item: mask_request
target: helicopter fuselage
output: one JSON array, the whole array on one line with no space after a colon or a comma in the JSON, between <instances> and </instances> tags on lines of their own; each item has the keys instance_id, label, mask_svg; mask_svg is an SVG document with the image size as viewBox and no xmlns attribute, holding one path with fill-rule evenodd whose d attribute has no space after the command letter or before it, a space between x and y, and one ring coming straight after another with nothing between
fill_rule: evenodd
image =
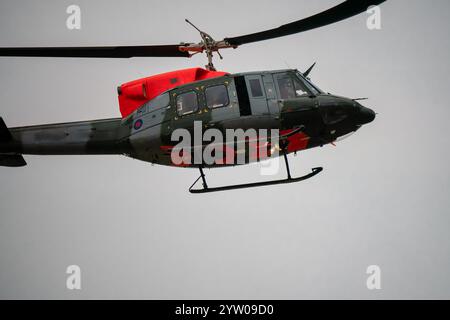
<instances>
[{"instance_id":1,"label":"helicopter fuselage","mask_svg":"<svg viewBox=\"0 0 450 320\"><path fill-rule=\"evenodd\" d=\"M331 143L340 137L355 131L364 124L372 121L375 116L373 111L362 106L354 100L325 93L320 90L295 69L233 74L188 84L169 90L140 108L124 120L123 124L131 131L127 143L130 157L162 165L172 165L171 152L177 143L171 136L176 129L185 129L195 136L194 128L195 122L201 122L202 133L210 129L216 129L225 136L227 130L277 130L281 135L288 135L302 126L302 130L286 138L286 147L280 152L290 153ZM259 157L246 157L246 163L261 160ZM212 167L226 165L222 162L204 166ZM209 143L202 140L203 147ZM197 136L191 141L198 141ZM188 167L192 165L182 164Z\"/></svg>"}]
</instances>

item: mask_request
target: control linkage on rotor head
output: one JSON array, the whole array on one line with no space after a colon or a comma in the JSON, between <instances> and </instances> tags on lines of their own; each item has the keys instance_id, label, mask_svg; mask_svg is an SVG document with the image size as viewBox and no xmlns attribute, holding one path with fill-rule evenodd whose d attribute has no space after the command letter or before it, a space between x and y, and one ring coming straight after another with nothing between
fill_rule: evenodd
<instances>
[{"instance_id":1,"label":"control linkage on rotor head","mask_svg":"<svg viewBox=\"0 0 450 320\"><path fill-rule=\"evenodd\" d=\"M219 41L215 41L210 35L204 32L197 27L187 19L184 20L199 32L202 39L202 41L196 44L187 44L178 48L182 52L188 52L191 56L198 53L206 52L208 63L205 67L207 70L214 71L216 70L213 64L213 52L217 52L220 58L223 59L218 49L233 48L237 48L237 45L232 45L224 40Z\"/></svg>"}]
</instances>

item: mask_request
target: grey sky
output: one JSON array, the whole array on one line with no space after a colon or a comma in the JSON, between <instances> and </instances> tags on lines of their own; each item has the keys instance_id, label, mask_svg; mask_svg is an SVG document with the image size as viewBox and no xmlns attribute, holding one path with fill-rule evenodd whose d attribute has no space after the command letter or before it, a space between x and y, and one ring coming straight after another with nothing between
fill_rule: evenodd
<instances>
[{"instance_id":1,"label":"grey sky","mask_svg":"<svg viewBox=\"0 0 450 320\"><path fill-rule=\"evenodd\" d=\"M365 27L367 15L363 14L343 22L306 33L223 51L224 61L215 60L219 69L234 72L296 67L303 70L317 60L311 78L325 91L351 97L371 97L363 103L379 113L376 120L337 145L309 150L292 157L293 172L301 174L316 166L324 166L324 172L311 180L298 184L203 195L191 195L186 190L197 176L197 171L157 166L119 156L25 156L28 167L17 169L0 167L0 298L253 298L364 298L450 298L449 192L450 188L448 119L450 115L447 97L450 81L449 48L450 4L447 0L419 1L398 0L382 4L382 31L370 31ZM183 21L187 17L217 39L266 29L313 14L336 4L340 1L47 1L5 1L0 1L0 46L38 46L162 44L198 40L198 34ZM14 126L104 118L119 116L116 88L121 83L152 74L206 64L204 55L189 59L171 58L139 58L127 60L20 58L0 58L0 114L9 126ZM211 185L260 180L258 165L228 169L207 170ZM78 264L82 270L82 291L70 291L65 288L66 266ZM66 6L79 4L82 11L82 30L70 31L65 28ZM382 271L382 291L368 291L365 285L367 265L378 264Z\"/></svg>"}]
</instances>

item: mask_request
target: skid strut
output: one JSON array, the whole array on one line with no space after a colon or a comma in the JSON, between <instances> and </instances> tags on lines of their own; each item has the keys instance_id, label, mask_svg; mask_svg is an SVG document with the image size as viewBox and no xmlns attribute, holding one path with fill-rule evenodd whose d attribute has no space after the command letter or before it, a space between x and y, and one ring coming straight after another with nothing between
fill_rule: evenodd
<instances>
[{"instance_id":1,"label":"skid strut","mask_svg":"<svg viewBox=\"0 0 450 320\"><path fill-rule=\"evenodd\" d=\"M189 189L189 192L194 193L205 193L222 191L240 189L258 187L272 185L293 183L302 181L311 178L321 172L324 169L321 167L312 168L312 172L303 176L295 178L291 177L290 169L288 160L286 152L283 154L286 165L287 177L286 179L258 182L242 184L224 186L218 187L214 187L210 188L207 184L205 175L201 166L199 167L200 175L194 182ZM192 189L195 185L201 178L203 183L203 188L199 189Z\"/></svg>"}]
</instances>

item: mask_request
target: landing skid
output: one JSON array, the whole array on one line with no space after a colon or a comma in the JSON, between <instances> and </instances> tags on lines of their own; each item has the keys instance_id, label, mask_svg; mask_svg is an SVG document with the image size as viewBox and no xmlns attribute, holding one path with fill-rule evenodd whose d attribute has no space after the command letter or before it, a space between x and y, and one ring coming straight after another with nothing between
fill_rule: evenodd
<instances>
[{"instance_id":1,"label":"landing skid","mask_svg":"<svg viewBox=\"0 0 450 320\"><path fill-rule=\"evenodd\" d=\"M287 173L287 178L285 179L268 181L251 183L232 185L217 187L208 187L203 169L202 167L199 167L200 175L191 186L188 192L197 194L200 193L205 193L223 191L239 189L258 187L271 185L286 184L298 182L311 178L321 172L324 169L321 167L312 168L312 172L303 176L295 178L291 178L289 163L286 154L283 154L285 160ZM193 188L201 178L203 187L204 188L198 189L193 189Z\"/></svg>"}]
</instances>

